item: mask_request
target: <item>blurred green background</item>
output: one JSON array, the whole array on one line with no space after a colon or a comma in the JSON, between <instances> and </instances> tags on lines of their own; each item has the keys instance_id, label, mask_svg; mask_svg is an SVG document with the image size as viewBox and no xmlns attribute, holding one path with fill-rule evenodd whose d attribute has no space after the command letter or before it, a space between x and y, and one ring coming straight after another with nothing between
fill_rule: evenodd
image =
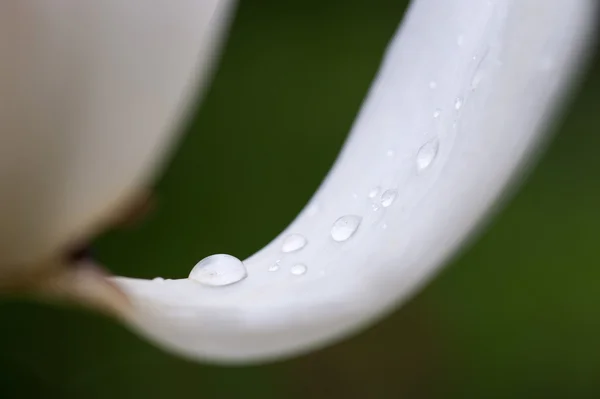
<instances>
[{"instance_id":1,"label":"blurred green background","mask_svg":"<svg viewBox=\"0 0 600 399\"><path fill-rule=\"evenodd\" d=\"M600 395L600 245L596 242L600 228L600 112L600 64L597 60L558 130L558 135L529 180L483 235L458 259L412 301L383 322L359 336L319 352L281 363L262 366L227 368L193 363L163 353L112 321L87 312L16 301L0 303L0 398L325 398L337 397L352 398L596 398ZM380 57L403 15L405 1L351 0L242 0L216 77L205 100L185 127L187 133L170 165L157 184L158 208L139 228L108 234L95 245L99 256L115 273L145 278L186 276L194 262L212 253L231 253L244 259L279 233L304 205L335 159L379 64Z\"/></svg>"}]
</instances>

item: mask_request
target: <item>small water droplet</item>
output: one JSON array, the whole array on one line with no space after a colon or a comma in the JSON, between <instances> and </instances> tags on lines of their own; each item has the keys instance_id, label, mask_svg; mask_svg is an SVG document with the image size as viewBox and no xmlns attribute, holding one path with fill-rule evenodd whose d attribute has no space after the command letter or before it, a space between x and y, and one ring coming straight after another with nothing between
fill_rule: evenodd
<instances>
[{"instance_id":1,"label":"small water droplet","mask_svg":"<svg viewBox=\"0 0 600 399\"><path fill-rule=\"evenodd\" d=\"M439 143L437 139L433 139L423 145L419 150L417 154L417 167L419 170L423 170L427 168L431 165L435 158L437 154L439 146Z\"/></svg>"},{"instance_id":2,"label":"small water droplet","mask_svg":"<svg viewBox=\"0 0 600 399\"><path fill-rule=\"evenodd\" d=\"M383 230L387 229L388 226L387 223L383 223L381 227L383 228L381 229L385 229Z\"/></svg>"},{"instance_id":3,"label":"small water droplet","mask_svg":"<svg viewBox=\"0 0 600 399\"><path fill-rule=\"evenodd\" d=\"M291 234L284 239L282 246L282 252L287 253L296 251L301 249L307 244L307 240L303 235L299 234Z\"/></svg>"},{"instance_id":4,"label":"small water droplet","mask_svg":"<svg viewBox=\"0 0 600 399\"><path fill-rule=\"evenodd\" d=\"M157 277L152 280L155 282L163 283L165 281L164 278L160 277Z\"/></svg>"},{"instance_id":5,"label":"small water droplet","mask_svg":"<svg viewBox=\"0 0 600 399\"><path fill-rule=\"evenodd\" d=\"M334 223L331 229L331 235L333 239L337 242L342 242L347 240L354 235L360 225L362 221L362 217L355 215L346 215L337 219Z\"/></svg>"},{"instance_id":6,"label":"small water droplet","mask_svg":"<svg viewBox=\"0 0 600 399\"><path fill-rule=\"evenodd\" d=\"M243 263L238 259L230 255L222 254L217 254L205 258L196 264L190 273L188 278L203 284L211 286L223 286L232 284L240 281L247 277L247 272Z\"/></svg>"},{"instance_id":7,"label":"small water droplet","mask_svg":"<svg viewBox=\"0 0 600 399\"><path fill-rule=\"evenodd\" d=\"M277 260L275 263L268 268L268 271L273 272L278 271L280 268L280 260Z\"/></svg>"},{"instance_id":8,"label":"small water droplet","mask_svg":"<svg viewBox=\"0 0 600 399\"><path fill-rule=\"evenodd\" d=\"M440 109L436 109L433 114L433 117L437 119L441 115L441 111Z\"/></svg>"},{"instance_id":9,"label":"small water droplet","mask_svg":"<svg viewBox=\"0 0 600 399\"><path fill-rule=\"evenodd\" d=\"M294 275L298 276L303 275L307 272L307 267L303 264L296 264L290 268L290 272Z\"/></svg>"},{"instance_id":10,"label":"small water droplet","mask_svg":"<svg viewBox=\"0 0 600 399\"><path fill-rule=\"evenodd\" d=\"M375 211L375 212L380 210L381 206L377 203L372 203L372 205L371 206L373 211Z\"/></svg>"},{"instance_id":11,"label":"small water droplet","mask_svg":"<svg viewBox=\"0 0 600 399\"><path fill-rule=\"evenodd\" d=\"M308 207L307 212L308 216L313 216L317 214L319 210L319 208L317 204L315 202Z\"/></svg>"},{"instance_id":12,"label":"small water droplet","mask_svg":"<svg viewBox=\"0 0 600 399\"><path fill-rule=\"evenodd\" d=\"M437 82L435 81L430 81L429 84L429 88L431 89L435 89L437 86Z\"/></svg>"},{"instance_id":13,"label":"small water droplet","mask_svg":"<svg viewBox=\"0 0 600 399\"><path fill-rule=\"evenodd\" d=\"M461 34L457 36L457 44L458 46L462 46L464 43L464 36Z\"/></svg>"},{"instance_id":14,"label":"small water droplet","mask_svg":"<svg viewBox=\"0 0 600 399\"><path fill-rule=\"evenodd\" d=\"M386 153L387 156L390 157L394 157L395 153L393 150L388 150Z\"/></svg>"},{"instance_id":15,"label":"small water droplet","mask_svg":"<svg viewBox=\"0 0 600 399\"><path fill-rule=\"evenodd\" d=\"M456 97L454 105L456 110L460 110L463 104L463 102L462 98L458 97Z\"/></svg>"},{"instance_id":16,"label":"small water droplet","mask_svg":"<svg viewBox=\"0 0 600 399\"><path fill-rule=\"evenodd\" d=\"M483 73L480 71L478 71L473 77L473 78L471 82L471 90L475 90L479 85L481 81L483 78Z\"/></svg>"},{"instance_id":17,"label":"small water droplet","mask_svg":"<svg viewBox=\"0 0 600 399\"><path fill-rule=\"evenodd\" d=\"M374 187L369 191L368 196L370 198L375 198L379 193L381 189L379 188L381 187Z\"/></svg>"},{"instance_id":18,"label":"small water droplet","mask_svg":"<svg viewBox=\"0 0 600 399\"><path fill-rule=\"evenodd\" d=\"M395 190L389 189L391 190L387 190L382 194L381 199L381 205L384 207L389 207L395 200L397 196L397 191Z\"/></svg>"}]
</instances>

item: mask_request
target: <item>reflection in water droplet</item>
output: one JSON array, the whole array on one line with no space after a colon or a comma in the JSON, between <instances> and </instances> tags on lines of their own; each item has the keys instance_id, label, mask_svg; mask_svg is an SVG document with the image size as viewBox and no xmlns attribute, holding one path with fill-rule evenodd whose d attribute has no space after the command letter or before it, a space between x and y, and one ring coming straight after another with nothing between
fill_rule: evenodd
<instances>
[{"instance_id":1,"label":"reflection in water droplet","mask_svg":"<svg viewBox=\"0 0 600 399\"><path fill-rule=\"evenodd\" d=\"M345 215L336 220L333 225L331 229L331 235L334 240L338 242L342 242L347 240L354 235L360 225L362 221L362 217L355 215Z\"/></svg>"},{"instance_id":2,"label":"reflection in water droplet","mask_svg":"<svg viewBox=\"0 0 600 399\"><path fill-rule=\"evenodd\" d=\"M463 102L462 98L459 97L455 99L455 101L454 105L456 110L459 110L462 106Z\"/></svg>"},{"instance_id":3,"label":"reflection in water droplet","mask_svg":"<svg viewBox=\"0 0 600 399\"><path fill-rule=\"evenodd\" d=\"M381 199L381 205L384 207L389 207L395 200L397 196L397 191L395 190L389 189L391 190L387 190L382 194Z\"/></svg>"},{"instance_id":4,"label":"reflection in water droplet","mask_svg":"<svg viewBox=\"0 0 600 399\"><path fill-rule=\"evenodd\" d=\"M161 277L157 277L152 280L155 282L163 283L165 280Z\"/></svg>"},{"instance_id":5,"label":"reflection in water droplet","mask_svg":"<svg viewBox=\"0 0 600 399\"><path fill-rule=\"evenodd\" d=\"M273 272L278 271L280 268L280 260L277 260L275 263L268 268L268 271Z\"/></svg>"},{"instance_id":6,"label":"reflection in water droplet","mask_svg":"<svg viewBox=\"0 0 600 399\"><path fill-rule=\"evenodd\" d=\"M292 234L285 238L282 245L282 252L287 253L296 251L302 249L307 243L306 238L300 234Z\"/></svg>"},{"instance_id":7,"label":"reflection in water droplet","mask_svg":"<svg viewBox=\"0 0 600 399\"><path fill-rule=\"evenodd\" d=\"M304 275L307 271L307 267L303 264L296 264L290 268L290 272L294 275L301 276L299 275Z\"/></svg>"},{"instance_id":8,"label":"reflection in water droplet","mask_svg":"<svg viewBox=\"0 0 600 399\"><path fill-rule=\"evenodd\" d=\"M441 116L441 111L440 109L436 109L433 114L434 119L435 118L439 118L440 114Z\"/></svg>"},{"instance_id":9,"label":"reflection in water droplet","mask_svg":"<svg viewBox=\"0 0 600 399\"><path fill-rule=\"evenodd\" d=\"M430 81L429 84L429 88L431 89L435 89L437 87L437 83L434 81Z\"/></svg>"},{"instance_id":10,"label":"reflection in water droplet","mask_svg":"<svg viewBox=\"0 0 600 399\"><path fill-rule=\"evenodd\" d=\"M437 154L439 146L439 143L437 139L433 139L423 145L419 150L417 154L417 166L418 170L423 170L427 168L431 165L435 158Z\"/></svg>"},{"instance_id":11,"label":"reflection in water droplet","mask_svg":"<svg viewBox=\"0 0 600 399\"><path fill-rule=\"evenodd\" d=\"M369 191L368 196L370 198L375 198L379 193L381 189L379 188L381 187L375 187Z\"/></svg>"},{"instance_id":12,"label":"reflection in water droplet","mask_svg":"<svg viewBox=\"0 0 600 399\"><path fill-rule=\"evenodd\" d=\"M211 286L223 286L232 284L240 281L247 277L247 272L243 263L235 257L224 254L217 254L205 258L196 264L190 273L188 278L203 284Z\"/></svg>"}]
</instances>

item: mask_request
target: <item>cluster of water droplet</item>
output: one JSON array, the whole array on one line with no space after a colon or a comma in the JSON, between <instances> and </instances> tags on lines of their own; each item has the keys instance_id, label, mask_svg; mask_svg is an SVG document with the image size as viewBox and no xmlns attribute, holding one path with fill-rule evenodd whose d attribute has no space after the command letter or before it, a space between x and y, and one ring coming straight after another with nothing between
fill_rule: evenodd
<instances>
[{"instance_id":1,"label":"cluster of water droplet","mask_svg":"<svg viewBox=\"0 0 600 399\"><path fill-rule=\"evenodd\" d=\"M197 263L190 273L188 278L208 286L225 286L239 282L247 277L247 271L242 261L230 255L219 254L207 257ZM363 217L358 215L351 214L340 217L333 222L330 232L331 238L338 243L346 242L353 237L361 225ZM418 172L422 172L430 167L436 158L439 148L439 139L435 137L424 143L418 150L416 156L416 167ZM378 211L383 208L388 208L394 203L398 195L397 189L383 189L379 186L375 186L366 195L371 201L371 207L373 211ZM284 255L301 251L308 244L308 240L301 234L295 233L287 236L282 240L281 251ZM483 78L483 73L479 68L487 53L487 49L480 58L476 55L472 56L473 61L481 60L471 81L471 91L475 90ZM304 263L294 263L288 270L292 275L301 276L307 273L308 269ZM464 104L464 98L459 96L454 99L453 107L456 111L460 111ZM281 259L277 259L267 270L272 273L281 270ZM318 213L318 207L314 202L307 210L308 217L312 217ZM434 119L439 119L442 113L442 108L436 108L432 114ZM462 34L457 36L456 43L460 48L466 40ZM431 90L438 88L438 83L432 79L428 85ZM389 149L385 154L391 158L395 156L395 150ZM163 278L154 278L156 282L165 282ZM353 199L359 199L358 194L352 193ZM387 223L382 223L382 229L387 229Z\"/></svg>"}]
</instances>

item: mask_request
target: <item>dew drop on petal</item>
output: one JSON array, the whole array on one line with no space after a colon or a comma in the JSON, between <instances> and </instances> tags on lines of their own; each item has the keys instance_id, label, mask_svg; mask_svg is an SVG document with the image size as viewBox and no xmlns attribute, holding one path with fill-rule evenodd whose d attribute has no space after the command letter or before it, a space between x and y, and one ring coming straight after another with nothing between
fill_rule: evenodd
<instances>
[{"instance_id":1,"label":"dew drop on petal","mask_svg":"<svg viewBox=\"0 0 600 399\"><path fill-rule=\"evenodd\" d=\"M284 239L281 250L286 253L297 251L303 248L307 244L307 240L303 235L299 234L291 234Z\"/></svg>"},{"instance_id":2,"label":"dew drop on petal","mask_svg":"<svg viewBox=\"0 0 600 399\"><path fill-rule=\"evenodd\" d=\"M381 187L374 187L369 191L368 196L370 198L375 198L379 193L381 189L379 188Z\"/></svg>"},{"instance_id":3,"label":"dew drop on petal","mask_svg":"<svg viewBox=\"0 0 600 399\"><path fill-rule=\"evenodd\" d=\"M319 210L318 204L314 203L307 208L307 212L308 216L313 216L317 214Z\"/></svg>"},{"instance_id":4,"label":"dew drop on petal","mask_svg":"<svg viewBox=\"0 0 600 399\"><path fill-rule=\"evenodd\" d=\"M239 282L247 277L247 272L243 263L238 259L230 255L222 254L217 254L205 258L196 264L190 273L188 278L197 282L210 286L225 286Z\"/></svg>"},{"instance_id":5,"label":"dew drop on petal","mask_svg":"<svg viewBox=\"0 0 600 399\"><path fill-rule=\"evenodd\" d=\"M360 225L362 221L362 217L357 215L345 215L336 220L333 225L331 229L331 235L333 239L337 242L343 242L347 240L355 234Z\"/></svg>"},{"instance_id":6,"label":"dew drop on petal","mask_svg":"<svg viewBox=\"0 0 600 399\"><path fill-rule=\"evenodd\" d=\"M280 260L277 260L275 263L268 268L268 271L273 272L278 271L280 268Z\"/></svg>"},{"instance_id":7,"label":"dew drop on petal","mask_svg":"<svg viewBox=\"0 0 600 399\"><path fill-rule=\"evenodd\" d=\"M438 152L439 144L438 139L433 139L423 145L419 150L417 154L416 161L418 170L423 170L429 167L433 162Z\"/></svg>"},{"instance_id":8,"label":"dew drop on petal","mask_svg":"<svg viewBox=\"0 0 600 399\"><path fill-rule=\"evenodd\" d=\"M463 102L462 98L458 97L455 100L454 106L456 110L460 110L463 104Z\"/></svg>"},{"instance_id":9,"label":"dew drop on petal","mask_svg":"<svg viewBox=\"0 0 600 399\"><path fill-rule=\"evenodd\" d=\"M303 275L307 272L307 267L303 264L296 264L290 268L290 272L294 275L298 276Z\"/></svg>"},{"instance_id":10,"label":"dew drop on petal","mask_svg":"<svg viewBox=\"0 0 600 399\"><path fill-rule=\"evenodd\" d=\"M396 190L390 189L384 192L381 197L381 205L384 207L388 207L392 205L396 198L398 194Z\"/></svg>"}]
</instances>

